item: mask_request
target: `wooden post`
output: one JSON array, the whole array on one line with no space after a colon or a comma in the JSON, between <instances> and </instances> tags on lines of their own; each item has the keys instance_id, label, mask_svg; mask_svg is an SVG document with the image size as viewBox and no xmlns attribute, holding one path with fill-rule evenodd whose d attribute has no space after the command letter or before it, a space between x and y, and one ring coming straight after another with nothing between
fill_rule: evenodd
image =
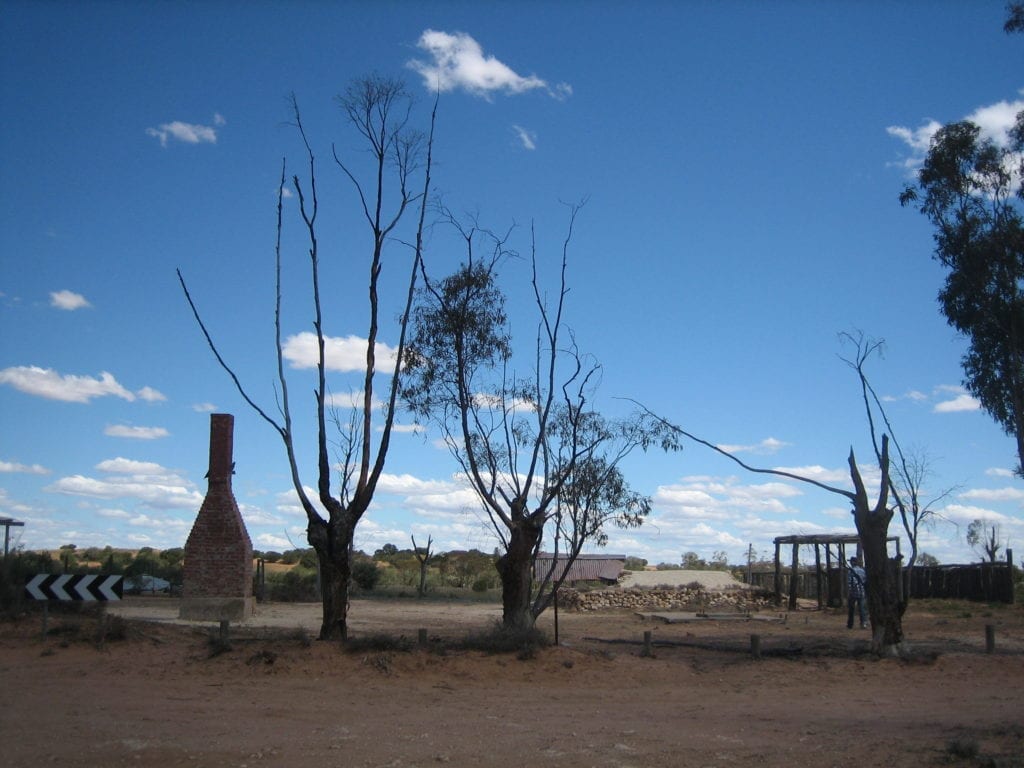
<instances>
[{"instance_id":1,"label":"wooden post","mask_svg":"<svg viewBox=\"0 0 1024 768\"><path fill-rule=\"evenodd\" d=\"M986 653L994 653L995 649L995 627L991 624L987 624L985 627Z\"/></svg>"},{"instance_id":2,"label":"wooden post","mask_svg":"<svg viewBox=\"0 0 1024 768\"><path fill-rule=\"evenodd\" d=\"M781 542L776 538L775 545L774 566L775 570L774 579L775 602L776 606L781 605L781 565L780 554Z\"/></svg>"},{"instance_id":3,"label":"wooden post","mask_svg":"<svg viewBox=\"0 0 1024 768\"><path fill-rule=\"evenodd\" d=\"M645 657L653 657L652 644L652 631L648 630L644 632L644 645L642 655Z\"/></svg>"},{"instance_id":4,"label":"wooden post","mask_svg":"<svg viewBox=\"0 0 1024 768\"><path fill-rule=\"evenodd\" d=\"M832 568L831 563L831 545L826 543L825 547L826 563L826 600L829 607L834 606L834 597L832 593L831 578L831 572Z\"/></svg>"},{"instance_id":5,"label":"wooden post","mask_svg":"<svg viewBox=\"0 0 1024 768\"><path fill-rule=\"evenodd\" d=\"M428 645L428 632L426 628L420 628L418 631L418 643L419 647L423 648Z\"/></svg>"},{"instance_id":6,"label":"wooden post","mask_svg":"<svg viewBox=\"0 0 1024 768\"><path fill-rule=\"evenodd\" d=\"M223 619L219 621L219 639L221 643L227 643L229 636L229 620Z\"/></svg>"},{"instance_id":7,"label":"wooden post","mask_svg":"<svg viewBox=\"0 0 1024 768\"><path fill-rule=\"evenodd\" d=\"M761 637L757 634L750 634L751 652L752 659L761 659Z\"/></svg>"},{"instance_id":8,"label":"wooden post","mask_svg":"<svg viewBox=\"0 0 1024 768\"><path fill-rule=\"evenodd\" d=\"M822 576L821 568L820 545L816 542L814 546L815 552L816 591L817 602L819 611L823 607Z\"/></svg>"},{"instance_id":9,"label":"wooden post","mask_svg":"<svg viewBox=\"0 0 1024 768\"><path fill-rule=\"evenodd\" d=\"M788 606L790 611L795 611L797 607L797 591L798 563L799 545L794 541L792 545L792 560L791 565L789 597Z\"/></svg>"}]
</instances>

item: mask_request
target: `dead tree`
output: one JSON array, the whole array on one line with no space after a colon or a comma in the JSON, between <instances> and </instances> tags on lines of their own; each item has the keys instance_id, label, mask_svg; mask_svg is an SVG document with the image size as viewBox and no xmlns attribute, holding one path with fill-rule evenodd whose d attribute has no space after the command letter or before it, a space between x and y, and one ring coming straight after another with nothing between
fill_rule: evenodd
<instances>
[{"instance_id":1,"label":"dead tree","mask_svg":"<svg viewBox=\"0 0 1024 768\"><path fill-rule=\"evenodd\" d=\"M894 512L887 505L890 489L889 437L882 434L879 461L881 479L877 498L873 503L869 498L852 447L847 461L854 491L831 486L810 478L781 470L759 468L748 465L733 454L708 441L698 437L645 409L648 414L658 419L669 429L681 436L705 446L730 459L750 472L779 476L809 484L844 497L850 501L856 528L861 541L868 581L868 605L873 627L872 646L876 653L883 655L900 653L903 640L902 619L904 605L900 597L901 592L895 564L889 559L886 546L888 526Z\"/></svg>"},{"instance_id":2,"label":"dead tree","mask_svg":"<svg viewBox=\"0 0 1024 768\"><path fill-rule=\"evenodd\" d=\"M421 267L424 224L430 180L434 122L437 106L436 100L427 136L409 129L411 98L401 81L372 75L354 81L338 101L346 120L368 149L372 165L363 182L354 167L342 160L336 148L332 152L335 163L353 187L372 240L368 256L368 324L361 404L346 423L332 412L327 377L324 287L320 278L319 204L316 159L293 96L291 103L294 122L304 146L308 165L308 178L291 177L307 239L313 313L317 347L317 383L314 391L317 431L317 499L328 515L323 517L306 491L299 468L288 383L285 373L281 315L282 232L283 228L282 201L287 175L283 164L277 212L275 319L280 417L272 417L250 397L238 377L219 352L179 271L182 288L210 348L248 405L273 427L284 444L294 488L307 517L307 540L317 553L320 573L323 615L319 638L345 640L347 633L348 596L351 579L351 552L356 527L372 500L388 453L400 385L407 324ZM376 432L373 427L380 304L380 280L385 261L385 246L399 235L396 228L417 205L419 214L408 241L411 253L404 307L398 326L397 353L386 390L382 422ZM341 455L331 462L329 428L332 422L341 429ZM337 489L332 484L339 463L341 470ZM421 186L414 186L417 172L421 172Z\"/></svg>"},{"instance_id":3,"label":"dead tree","mask_svg":"<svg viewBox=\"0 0 1024 768\"><path fill-rule=\"evenodd\" d=\"M416 544L414 535L411 537L413 548L413 552L419 564L420 574L419 583L417 592L418 598L423 598L426 593L426 588L427 568L433 556L431 551L432 539L428 534L428 540L425 548L421 549Z\"/></svg>"},{"instance_id":4,"label":"dead tree","mask_svg":"<svg viewBox=\"0 0 1024 768\"><path fill-rule=\"evenodd\" d=\"M912 449L905 453L898 440L885 408L866 375L865 364L872 355L882 355L885 341L865 338L861 332L845 332L839 335L841 340L854 346L855 354L852 359L841 357L857 374L861 386L863 403L876 458L881 462L881 448L876 429L876 413L884 426L894 449L890 478L892 496L910 545L910 555L906 568L913 569L918 555L918 534L922 526L929 526L941 518L935 508L937 504L955 491L955 487L945 489L929 498L923 495L925 484L930 475L930 462L927 453L921 449Z\"/></svg>"}]
</instances>

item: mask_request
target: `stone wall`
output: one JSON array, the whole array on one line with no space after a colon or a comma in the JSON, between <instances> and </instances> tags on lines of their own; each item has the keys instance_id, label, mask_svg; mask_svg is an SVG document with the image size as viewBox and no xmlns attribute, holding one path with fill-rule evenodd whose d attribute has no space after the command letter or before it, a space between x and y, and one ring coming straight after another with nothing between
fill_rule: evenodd
<instances>
[{"instance_id":1,"label":"stone wall","mask_svg":"<svg viewBox=\"0 0 1024 768\"><path fill-rule=\"evenodd\" d=\"M656 611L709 611L723 613L735 612L744 613L774 608L773 597L762 592L749 590L709 591L695 586L686 586L674 588L616 588L587 591L564 588L559 591L559 606L570 610L587 611L612 610Z\"/></svg>"}]
</instances>

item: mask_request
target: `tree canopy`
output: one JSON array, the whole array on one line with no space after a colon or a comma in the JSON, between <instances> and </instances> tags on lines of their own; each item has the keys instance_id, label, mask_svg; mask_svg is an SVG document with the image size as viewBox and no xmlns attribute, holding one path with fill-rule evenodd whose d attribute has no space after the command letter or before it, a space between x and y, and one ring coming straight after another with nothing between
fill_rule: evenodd
<instances>
[{"instance_id":1,"label":"tree canopy","mask_svg":"<svg viewBox=\"0 0 1024 768\"><path fill-rule=\"evenodd\" d=\"M947 270L946 281L938 296L941 309L951 326L968 338L970 344L962 360L966 388L1017 443L1018 474L1024 466L1024 298L1020 292L1024 283L1024 191L1020 185L1024 163L1024 116L1021 112L1005 144L983 135L980 127L968 120L950 124L936 132L915 186L907 186L900 198L903 205L916 204L935 227L935 257Z\"/></svg>"}]
</instances>

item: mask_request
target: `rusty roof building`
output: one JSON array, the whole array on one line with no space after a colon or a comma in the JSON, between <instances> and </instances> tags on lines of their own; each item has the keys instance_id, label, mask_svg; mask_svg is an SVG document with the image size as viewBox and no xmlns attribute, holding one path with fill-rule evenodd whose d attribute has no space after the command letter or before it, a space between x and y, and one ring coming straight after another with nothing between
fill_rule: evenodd
<instances>
[{"instance_id":1,"label":"rusty roof building","mask_svg":"<svg viewBox=\"0 0 1024 768\"><path fill-rule=\"evenodd\" d=\"M564 582L570 584L580 581L600 581L615 584L624 569L626 556L617 554L603 555L580 555L569 565L568 558L561 555L556 559L554 553L538 553L535 562L535 577L542 581L550 571L550 580L558 580L569 566Z\"/></svg>"}]
</instances>

